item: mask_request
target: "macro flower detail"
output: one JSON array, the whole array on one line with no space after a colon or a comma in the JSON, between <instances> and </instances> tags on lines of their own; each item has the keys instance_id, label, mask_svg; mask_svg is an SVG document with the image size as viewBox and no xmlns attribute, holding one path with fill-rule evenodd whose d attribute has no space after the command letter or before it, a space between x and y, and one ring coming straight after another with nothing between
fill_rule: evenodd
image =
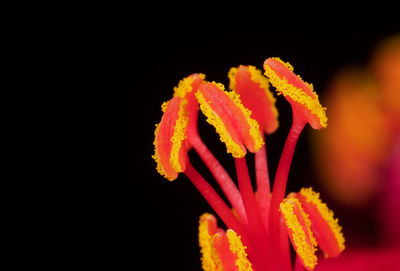
<instances>
[{"instance_id":1,"label":"macro flower detail","mask_svg":"<svg viewBox=\"0 0 400 271\"><path fill-rule=\"evenodd\" d=\"M229 71L230 87L231 91L226 91L223 84L205 81L205 74L193 74L183 79L174 90L174 97L162 106L163 114L161 121L156 127L154 146L156 151L153 157L157 163L157 171L169 180L177 179L179 173L183 173L194 185L225 225L227 230L218 227L216 216L206 213L201 216L199 222L199 242L202 266L205 271L293 270L301 267L312 271L318 263L316 251L319 246L327 257L337 257L344 249L344 239L340 227L331 210L319 199L319 195L310 188L302 189L297 193L291 193L285 197L289 171L298 138L307 123L317 130L326 126L325 109L319 104L318 97L313 91L311 86L292 73L293 67L274 58L265 60L266 77L254 67L242 65ZM269 88L269 82L292 103L293 121L276 172L271 191L265 142L266 136L278 128L278 112L275 106L275 98ZM234 160L237 182L233 180L202 140L197 130L197 119L199 111L204 114L208 123L212 125ZM188 151L195 151L212 174L228 202L224 200L214 188L191 163ZM255 187L253 187L246 160L247 150L255 154ZM292 265L289 239L297 255L295 264Z\"/></svg>"}]
</instances>

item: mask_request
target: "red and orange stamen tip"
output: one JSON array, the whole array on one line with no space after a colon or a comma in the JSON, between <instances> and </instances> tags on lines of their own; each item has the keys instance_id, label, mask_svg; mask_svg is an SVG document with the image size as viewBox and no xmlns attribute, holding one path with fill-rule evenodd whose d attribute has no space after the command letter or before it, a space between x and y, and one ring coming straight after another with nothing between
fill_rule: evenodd
<instances>
[{"instance_id":1,"label":"red and orange stamen tip","mask_svg":"<svg viewBox=\"0 0 400 271\"><path fill-rule=\"evenodd\" d=\"M228 75L230 82L229 88L237 92L240 96L241 100L246 108L248 108L252 111L251 117L256 119L265 133L270 134L274 132L279 127L278 118L278 112L275 106L276 99L275 98L270 90L268 79L262 75L262 72L253 66L247 66L241 65L238 67L231 68Z\"/></svg>"},{"instance_id":2,"label":"red and orange stamen tip","mask_svg":"<svg viewBox=\"0 0 400 271\"><path fill-rule=\"evenodd\" d=\"M239 235L237 235L232 229L227 229L226 234L222 231L216 233L213 237L213 244L216 251L221 261L222 270L237 271L251 271L253 270L251 262L247 259L246 246L244 246Z\"/></svg>"},{"instance_id":3,"label":"red and orange stamen tip","mask_svg":"<svg viewBox=\"0 0 400 271\"><path fill-rule=\"evenodd\" d=\"M345 240L342 233L342 229L338 222L338 219L335 219L332 211L328 208L326 204L321 201L319 197L319 193L315 192L310 188L302 188L299 193L296 193L295 196L301 203L304 210L308 215L311 222L311 228L317 241L319 246L327 257L337 257L345 248Z\"/></svg>"},{"instance_id":4,"label":"red and orange stamen tip","mask_svg":"<svg viewBox=\"0 0 400 271\"><path fill-rule=\"evenodd\" d=\"M226 235L229 241L230 246L229 247L230 250L236 257L235 265L238 267L238 271L252 271L252 265L250 261L248 260L246 250L247 247L243 245L242 241L240 236L236 234L236 232L230 229L228 229L226 233Z\"/></svg>"},{"instance_id":5,"label":"red and orange stamen tip","mask_svg":"<svg viewBox=\"0 0 400 271\"><path fill-rule=\"evenodd\" d=\"M205 75L200 73L195 73L181 80L175 88L174 86L174 97L179 97L187 99L187 104L186 108L188 112L188 117L189 121L187 127L187 134L188 138L192 138L192 137L197 135L197 129L198 107L198 103L195 94L199 86L205 79ZM189 148L191 142L187 141Z\"/></svg>"},{"instance_id":6,"label":"red and orange stamen tip","mask_svg":"<svg viewBox=\"0 0 400 271\"><path fill-rule=\"evenodd\" d=\"M237 256L232 253L230 249L230 246L228 238L226 234L222 231L217 233L213 236L213 246L221 261L221 270L238 270L238 267L236 266Z\"/></svg>"},{"instance_id":7,"label":"red and orange stamen tip","mask_svg":"<svg viewBox=\"0 0 400 271\"><path fill-rule=\"evenodd\" d=\"M214 126L222 142L224 142L227 148L227 152L232 154L233 157L240 158L246 154L245 146L249 151L254 153L258 151L264 143L263 139L261 135L257 121L250 117L251 111L244 107L237 93L233 91L229 92L225 92L223 84L213 82L211 83L206 82L200 85L196 95L201 110L207 118L207 122Z\"/></svg>"},{"instance_id":8,"label":"red and orange stamen tip","mask_svg":"<svg viewBox=\"0 0 400 271\"><path fill-rule=\"evenodd\" d=\"M283 94L287 100L291 103L293 112L297 117L301 117L315 129L325 128L327 124L326 108L322 107L319 101L318 96L313 90L313 86L303 81L300 77L293 73L293 67L288 63L284 62L278 58L269 58L265 60L264 65L265 74L269 79L270 83L275 87L279 94Z\"/></svg>"},{"instance_id":9,"label":"red and orange stamen tip","mask_svg":"<svg viewBox=\"0 0 400 271\"><path fill-rule=\"evenodd\" d=\"M185 108L187 103L186 99L179 97L173 97L170 101L163 103L162 110L164 113L160 123L156 125L154 145L155 151L153 158L157 163L157 171L166 178L171 181L177 178L178 174L185 170L185 161L186 149L183 143L186 137L186 129L188 122L187 111Z\"/></svg>"},{"instance_id":10,"label":"red and orange stamen tip","mask_svg":"<svg viewBox=\"0 0 400 271\"><path fill-rule=\"evenodd\" d=\"M203 270L208 271L212 271L221 270L221 261L214 247L213 242L213 236L217 233L218 229L216 219L213 215L206 213L200 217L199 226L199 243L201 254L201 259Z\"/></svg>"},{"instance_id":11,"label":"red and orange stamen tip","mask_svg":"<svg viewBox=\"0 0 400 271\"><path fill-rule=\"evenodd\" d=\"M280 207L280 212L282 213L288 234L290 238L291 242L303 265L307 270L313 270L317 263L316 249L317 243L315 239L311 230L311 223L307 215L304 211L299 200L295 198L289 196L281 202Z\"/></svg>"},{"instance_id":12,"label":"red and orange stamen tip","mask_svg":"<svg viewBox=\"0 0 400 271\"><path fill-rule=\"evenodd\" d=\"M174 86L174 97L188 98L188 94L191 93L194 95L195 92L199 86L205 79L205 75L201 73L195 73L181 80L175 88Z\"/></svg>"},{"instance_id":13,"label":"red and orange stamen tip","mask_svg":"<svg viewBox=\"0 0 400 271\"><path fill-rule=\"evenodd\" d=\"M226 233L221 229L218 228L216 219L212 214L205 213L200 217L199 226L199 243L202 256L201 258L203 270L208 271L224 270L251 271L252 269L251 264L247 257L246 251L246 247L242 244L241 239L233 230L229 229Z\"/></svg>"}]
</instances>

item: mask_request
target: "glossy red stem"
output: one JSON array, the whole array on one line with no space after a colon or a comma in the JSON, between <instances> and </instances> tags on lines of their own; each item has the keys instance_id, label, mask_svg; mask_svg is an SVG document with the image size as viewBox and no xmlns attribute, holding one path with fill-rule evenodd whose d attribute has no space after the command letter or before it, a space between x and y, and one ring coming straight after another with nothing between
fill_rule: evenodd
<instances>
[{"instance_id":1,"label":"glossy red stem","mask_svg":"<svg viewBox=\"0 0 400 271\"><path fill-rule=\"evenodd\" d=\"M198 172L191 164L187 158L186 160L186 169L184 173L195 186L208 203L216 213L220 217L227 227L233 229L237 233L242 236L245 234L240 223L234 215L226 203L222 200L218 194L213 188Z\"/></svg>"},{"instance_id":2,"label":"glossy red stem","mask_svg":"<svg viewBox=\"0 0 400 271\"><path fill-rule=\"evenodd\" d=\"M256 173L257 195L257 200L259 208L260 215L264 225L265 230L268 234L269 223L268 216L269 218L270 198L270 182L269 175L267 157L266 146L265 143L255 155L255 169Z\"/></svg>"},{"instance_id":3,"label":"glossy red stem","mask_svg":"<svg viewBox=\"0 0 400 271\"><path fill-rule=\"evenodd\" d=\"M245 224L247 224L247 219L241 195L235 184L229 175L219 162L204 143L199 136L194 136L190 138L190 142L195 150L198 154L204 163L208 168L221 188L228 200L231 205L237 213L241 221Z\"/></svg>"},{"instance_id":4,"label":"glossy red stem","mask_svg":"<svg viewBox=\"0 0 400 271\"><path fill-rule=\"evenodd\" d=\"M235 158L235 162L238 181L239 186L239 190L243 200L243 202L247 216L249 228L251 228L251 232L249 232L249 236L256 252L255 256L256 258L256 262L257 270L264 270L268 265L268 254L269 252L267 235L264 228L259 212L248 171L248 169L245 156L241 158Z\"/></svg>"},{"instance_id":5,"label":"glossy red stem","mask_svg":"<svg viewBox=\"0 0 400 271\"><path fill-rule=\"evenodd\" d=\"M284 199L288 177L289 172L295 149L298 139L306 123L303 121L297 121L294 118L293 123L286 140L280 160L278 166L274 181L271 200L270 215L270 232L271 241L276 247L280 247L279 233L280 223L280 216L279 207L282 200Z\"/></svg>"}]
</instances>

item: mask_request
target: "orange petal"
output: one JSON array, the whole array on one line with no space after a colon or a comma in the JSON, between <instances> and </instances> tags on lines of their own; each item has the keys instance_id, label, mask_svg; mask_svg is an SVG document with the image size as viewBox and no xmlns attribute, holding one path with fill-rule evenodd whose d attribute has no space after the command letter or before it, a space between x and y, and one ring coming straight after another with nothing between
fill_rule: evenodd
<instances>
[{"instance_id":1,"label":"orange petal","mask_svg":"<svg viewBox=\"0 0 400 271\"><path fill-rule=\"evenodd\" d=\"M313 90L313 86L303 81L300 77L293 73L293 67L288 63L283 62L278 58L267 58L264 63L265 74L269 79L271 84L275 87L279 94L283 94L287 100L291 103L293 111L297 118L302 118L307 122L315 129L325 128L327 125L326 108L322 107L319 101L318 96Z\"/></svg>"},{"instance_id":2,"label":"orange petal","mask_svg":"<svg viewBox=\"0 0 400 271\"><path fill-rule=\"evenodd\" d=\"M311 222L311 229L317 241L318 245L324 252L327 257L337 257L345 248L344 244L345 240L341 231L341 227L338 223L338 219L335 219L332 211L328 208L326 204L321 201L319 197L319 193L314 192L311 188L302 188L299 193L296 193L295 196L301 203L304 210L308 215Z\"/></svg>"},{"instance_id":3,"label":"orange petal","mask_svg":"<svg viewBox=\"0 0 400 271\"><path fill-rule=\"evenodd\" d=\"M207 121L215 127L217 132L220 136L221 141L225 143L228 151L230 153L236 158L242 158L246 153L245 145L250 152L257 152L264 143L261 136L258 123L250 117L251 111L245 108L241 102L238 94L233 91L229 92L224 91L224 86L215 82L211 83L206 82L200 85L196 96L200 104L200 108L207 118Z\"/></svg>"},{"instance_id":4,"label":"orange petal","mask_svg":"<svg viewBox=\"0 0 400 271\"><path fill-rule=\"evenodd\" d=\"M261 71L252 66L244 66L242 65L237 68L231 68L228 74L230 81L230 89L236 91L239 95L245 107L250 109L252 113L250 117L254 118L258 122L265 133L270 134L274 132L279 127L278 118L278 112L275 106L275 98L270 91L269 86L268 79L262 75Z\"/></svg>"},{"instance_id":5,"label":"orange petal","mask_svg":"<svg viewBox=\"0 0 400 271\"><path fill-rule=\"evenodd\" d=\"M160 123L156 125L154 145L155 147L155 152L152 157L157 163L157 171L169 180L173 180L177 178L179 172L183 172L185 169L185 155L186 149L183 143L186 136L186 129L188 122L187 112L185 109L187 102L186 98L174 97L170 101L163 104L162 107L164 113Z\"/></svg>"},{"instance_id":6,"label":"orange petal","mask_svg":"<svg viewBox=\"0 0 400 271\"><path fill-rule=\"evenodd\" d=\"M308 270L313 270L317 263L317 258L315 253L317 244L312 232L310 228L311 227L311 223L307 215L304 211L298 199L289 196L285 199L284 199L280 205L280 210L283 216L288 234L290 238L292 244L296 252L299 256L304 267Z\"/></svg>"}]
</instances>

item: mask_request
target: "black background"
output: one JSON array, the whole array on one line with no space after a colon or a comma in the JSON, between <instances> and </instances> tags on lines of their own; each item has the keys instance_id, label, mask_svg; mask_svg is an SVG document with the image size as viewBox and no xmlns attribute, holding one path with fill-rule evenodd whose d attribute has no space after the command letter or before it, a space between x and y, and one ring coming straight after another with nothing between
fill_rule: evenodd
<instances>
[{"instance_id":1,"label":"black background","mask_svg":"<svg viewBox=\"0 0 400 271\"><path fill-rule=\"evenodd\" d=\"M313 83L316 91L323 99L323 91L335 71L347 65L362 65L366 63L373 48L380 40L400 30L395 21L389 18L378 23L370 17L362 20L344 20L339 16L323 20L311 19L306 22L298 21L301 17L288 21L266 16L255 20L250 16L230 16L206 12L190 16L164 15L152 24L156 16L139 19L140 12L130 15L106 17L100 27L93 21L93 26L97 32L95 42L91 43L95 54L93 62L100 67L99 92L93 95L96 105L90 121L99 123L100 130L87 141L94 143L87 163L88 173L82 177L80 210L77 221L79 236L78 249L80 256L91 266L107 266L114 269L149 270L201 270L200 257L197 238L198 218L203 212L213 212L185 176L181 176L172 183L162 178L156 171L152 156L155 124L159 122L162 114L160 107L162 103L172 97L173 88L183 77L196 72L206 73L207 79L228 84L227 73L230 68L242 64L250 64L262 69L262 63L267 57L276 56L291 63L305 81ZM289 177L288 191L294 191L305 185L311 185L318 190L318 183L314 175L310 152L309 134L318 132L307 126L298 144ZM270 172L273 177L291 120L290 107L282 97L278 97L280 127L277 132L267 138L267 144ZM199 124L200 133L213 151L230 173L234 172L233 161L226 153L214 131L200 115ZM194 153L189 154L207 179L213 180ZM253 156L249 155L249 166Z\"/></svg>"}]
</instances>

